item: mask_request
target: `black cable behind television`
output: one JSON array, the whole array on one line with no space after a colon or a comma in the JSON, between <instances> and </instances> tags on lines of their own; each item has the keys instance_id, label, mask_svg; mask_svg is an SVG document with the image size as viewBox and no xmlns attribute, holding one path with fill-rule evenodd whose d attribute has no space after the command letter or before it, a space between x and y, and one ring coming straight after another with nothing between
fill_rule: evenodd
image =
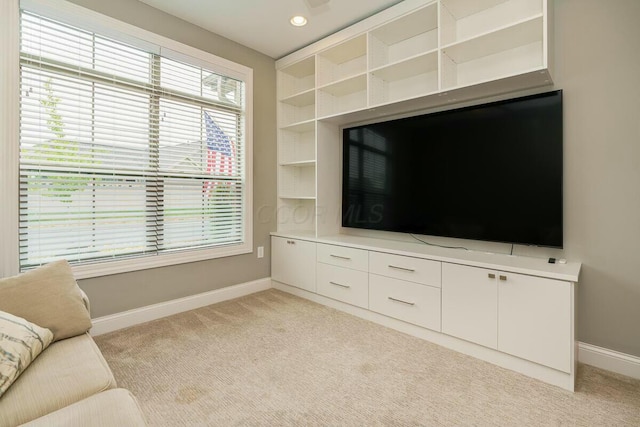
<instances>
[{"instance_id":1,"label":"black cable behind television","mask_svg":"<svg viewBox=\"0 0 640 427\"><path fill-rule=\"evenodd\" d=\"M343 159L342 226L347 227L552 247L563 247L563 141L562 90L413 117L352 127L343 129Z\"/></svg>"}]
</instances>

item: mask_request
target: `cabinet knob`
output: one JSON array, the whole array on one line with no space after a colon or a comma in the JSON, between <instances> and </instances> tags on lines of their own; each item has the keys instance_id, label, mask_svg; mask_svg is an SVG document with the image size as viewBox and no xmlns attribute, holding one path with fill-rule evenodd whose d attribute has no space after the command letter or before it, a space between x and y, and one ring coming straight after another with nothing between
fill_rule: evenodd
<instances>
[{"instance_id":1,"label":"cabinet knob","mask_svg":"<svg viewBox=\"0 0 640 427\"><path fill-rule=\"evenodd\" d=\"M495 279L495 277L496 277L494 273L488 273L488 277L491 279Z\"/></svg>"},{"instance_id":2,"label":"cabinet knob","mask_svg":"<svg viewBox=\"0 0 640 427\"><path fill-rule=\"evenodd\" d=\"M507 276L503 275L500 275L499 278L501 281L505 281L507 280Z\"/></svg>"}]
</instances>

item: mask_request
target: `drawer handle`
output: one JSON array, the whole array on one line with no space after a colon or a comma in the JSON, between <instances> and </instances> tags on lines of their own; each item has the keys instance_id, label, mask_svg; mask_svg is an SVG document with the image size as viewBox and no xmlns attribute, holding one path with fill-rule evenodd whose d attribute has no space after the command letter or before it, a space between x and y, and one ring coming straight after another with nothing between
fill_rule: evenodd
<instances>
[{"instance_id":1,"label":"drawer handle","mask_svg":"<svg viewBox=\"0 0 640 427\"><path fill-rule=\"evenodd\" d=\"M291 240L287 240L287 244L294 244L295 246L295 241Z\"/></svg>"},{"instance_id":2,"label":"drawer handle","mask_svg":"<svg viewBox=\"0 0 640 427\"><path fill-rule=\"evenodd\" d=\"M500 275L499 278L501 281L505 281L507 280L507 276L503 275Z\"/></svg>"},{"instance_id":3,"label":"drawer handle","mask_svg":"<svg viewBox=\"0 0 640 427\"><path fill-rule=\"evenodd\" d=\"M336 282L330 281L329 283L333 285L338 286L344 288L350 288L350 286L348 285L341 284Z\"/></svg>"},{"instance_id":4,"label":"drawer handle","mask_svg":"<svg viewBox=\"0 0 640 427\"><path fill-rule=\"evenodd\" d=\"M415 304L416 303L410 302L409 302L402 300L394 298L389 296L388 299L393 301L397 302L411 306L414 306Z\"/></svg>"},{"instance_id":5,"label":"drawer handle","mask_svg":"<svg viewBox=\"0 0 640 427\"><path fill-rule=\"evenodd\" d=\"M415 269L408 268L392 265L388 265L389 268L405 271L410 272L415 272Z\"/></svg>"},{"instance_id":6,"label":"drawer handle","mask_svg":"<svg viewBox=\"0 0 640 427\"><path fill-rule=\"evenodd\" d=\"M350 259L352 258L343 256L332 254L330 254L331 257L345 260L352 260Z\"/></svg>"},{"instance_id":7,"label":"drawer handle","mask_svg":"<svg viewBox=\"0 0 640 427\"><path fill-rule=\"evenodd\" d=\"M488 277L491 279L495 279L495 277L496 277L494 273L488 273Z\"/></svg>"}]
</instances>

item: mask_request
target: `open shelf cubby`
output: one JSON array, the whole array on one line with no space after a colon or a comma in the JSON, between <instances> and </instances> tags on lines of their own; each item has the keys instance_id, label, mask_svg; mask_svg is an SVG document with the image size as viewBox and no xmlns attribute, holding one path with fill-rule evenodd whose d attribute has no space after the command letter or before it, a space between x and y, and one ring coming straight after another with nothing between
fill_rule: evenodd
<instances>
[{"instance_id":1,"label":"open shelf cubby","mask_svg":"<svg viewBox=\"0 0 640 427\"><path fill-rule=\"evenodd\" d=\"M543 0L442 0L440 10L441 46L446 46L464 40L473 38L498 28L509 26L519 21L541 14L543 10Z\"/></svg>"},{"instance_id":2,"label":"open shelf cubby","mask_svg":"<svg viewBox=\"0 0 640 427\"><path fill-rule=\"evenodd\" d=\"M279 116L281 128L295 124L315 119L315 89L309 89L307 90L283 99L279 103Z\"/></svg>"},{"instance_id":3,"label":"open shelf cubby","mask_svg":"<svg viewBox=\"0 0 640 427\"><path fill-rule=\"evenodd\" d=\"M341 43L320 53L317 55L318 67L318 87L336 82L366 72L367 64L366 62L367 42L366 34L359 36Z\"/></svg>"},{"instance_id":4,"label":"open shelf cubby","mask_svg":"<svg viewBox=\"0 0 640 427\"><path fill-rule=\"evenodd\" d=\"M374 69L398 62L437 49L438 45L438 23L437 4L434 3L417 11L399 18L372 30L369 34L369 70Z\"/></svg>"},{"instance_id":5,"label":"open shelf cubby","mask_svg":"<svg viewBox=\"0 0 640 427\"><path fill-rule=\"evenodd\" d=\"M441 57L442 65L442 89L445 90L504 77L538 69L544 66L544 58L542 16L533 18L485 35L443 48Z\"/></svg>"},{"instance_id":6,"label":"open shelf cubby","mask_svg":"<svg viewBox=\"0 0 640 427\"><path fill-rule=\"evenodd\" d=\"M380 68L370 73L369 86L369 106L372 106L425 95L438 91L438 51L433 52L415 57L386 67Z\"/></svg>"},{"instance_id":7,"label":"open shelf cubby","mask_svg":"<svg viewBox=\"0 0 640 427\"><path fill-rule=\"evenodd\" d=\"M279 99L284 99L310 90L315 87L315 57L312 56L282 69L278 71L278 91Z\"/></svg>"},{"instance_id":8,"label":"open shelf cubby","mask_svg":"<svg viewBox=\"0 0 640 427\"><path fill-rule=\"evenodd\" d=\"M312 236L316 236L316 204L314 199L301 199L280 197L277 212L277 227L280 232L296 232L296 234L305 234Z\"/></svg>"},{"instance_id":9,"label":"open shelf cubby","mask_svg":"<svg viewBox=\"0 0 640 427\"><path fill-rule=\"evenodd\" d=\"M367 78L366 74L362 74L319 88L318 91L318 117L320 118L355 110L361 109L367 107Z\"/></svg>"},{"instance_id":10,"label":"open shelf cubby","mask_svg":"<svg viewBox=\"0 0 640 427\"><path fill-rule=\"evenodd\" d=\"M306 127L301 127L299 131L291 130L280 130L280 142L278 151L279 163L284 164L315 161L316 157L315 152L315 126L311 123L312 126Z\"/></svg>"},{"instance_id":11,"label":"open shelf cubby","mask_svg":"<svg viewBox=\"0 0 640 427\"><path fill-rule=\"evenodd\" d=\"M315 162L300 162L296 163L284 164L279 166L279 193L280 197L289 198L314 199L316 195L316 171Z\"/></svg>"}]
</instances>

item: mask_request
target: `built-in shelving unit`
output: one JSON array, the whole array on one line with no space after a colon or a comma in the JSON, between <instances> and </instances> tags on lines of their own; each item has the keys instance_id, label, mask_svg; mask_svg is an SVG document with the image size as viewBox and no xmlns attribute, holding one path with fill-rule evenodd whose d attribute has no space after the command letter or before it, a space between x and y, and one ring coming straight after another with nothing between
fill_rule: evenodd
<instances>
[{"instance_id":1,"label":"built-in shelving unit","mask_svg":"<svg viewBox=\"0 0 640 427\"><path fill-rule=\"evenodd\" d=\"M341 196L340 179L340 125L423 109L552 84L550 28L552 0L406 0L392 7L277 61L278 87L278 231L298 231L307 235L317 236L339 233Z\"/></svg>"},{"instance_id":2,"label":"built-in shelving unit","mask_svg":"<svg viewBox=\"0 0 640 427\"><path fill-rule=\"evenodd\" d=\"M277 215L280 229L285 230L311 233L315 231L316 167L316 69L315 57L311 56L280 69L277 76L278 82L278 197Z\"/></svg>"}]
</instances>

